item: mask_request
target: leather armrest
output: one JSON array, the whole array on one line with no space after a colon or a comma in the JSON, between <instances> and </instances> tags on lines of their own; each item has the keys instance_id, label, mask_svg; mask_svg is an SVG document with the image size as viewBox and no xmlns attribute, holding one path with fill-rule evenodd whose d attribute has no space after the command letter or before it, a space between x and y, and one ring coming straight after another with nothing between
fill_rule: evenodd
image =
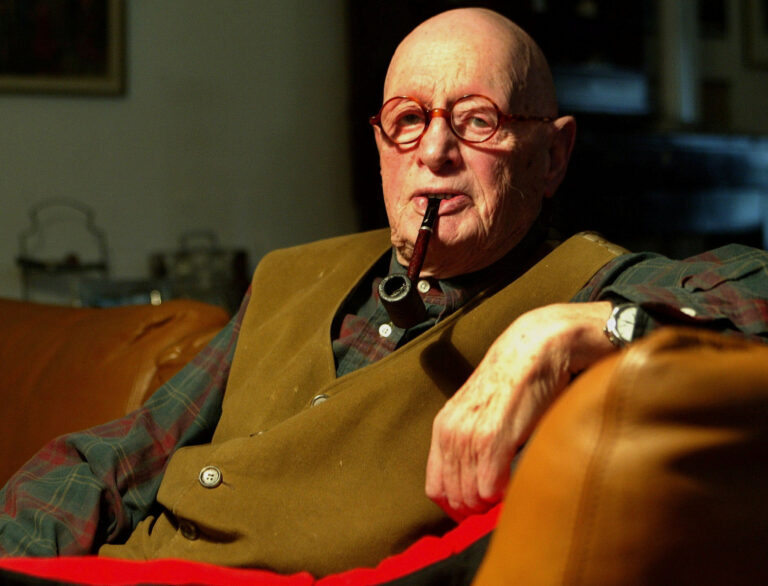
<instances>
[{"instance_id":1,"label":"leather armrest","mask_svg":"<svg viewBox=\"0 0 768 586\"><path fill-rule=\"evenodd\" d=\"M662 330L599 363L579 377L548 412L528 446L511 481L499 524L475 584L575 585L678 584L768 584L768 383L768 346L739 338L683 328Z\"/></svg>"}]
</instances>

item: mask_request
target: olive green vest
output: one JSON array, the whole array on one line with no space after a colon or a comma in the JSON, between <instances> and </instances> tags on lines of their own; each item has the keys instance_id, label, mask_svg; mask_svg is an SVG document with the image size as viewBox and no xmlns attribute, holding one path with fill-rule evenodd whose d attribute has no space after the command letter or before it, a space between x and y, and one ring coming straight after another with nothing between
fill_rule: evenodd
<instances>
[{"instance_id":1,"label":"olive green vest","mask_svg":"<svg viewBox=\"0 0 768 586\"><path fill-rule=\"evenodd\" d=\"M545 304L568 301L602 265L621 251L595 237L575 236L551 252L498 293L481 296L384 359L337 379L330 340L332 321L344 299L389 246L388 231L377 231L337 238L272 253L263 260L254 274L251 299L243 322L223 405L223 413L211 444L181 449L172 456L156 499L166 510L142 522L123 546L104 546L100 553L119 557L144 558L176 557L227 565L263 567L286 573L306 570L317 576L376 563L387 556L400 551L422 535L447 529L448 519L424 494L425 470L433 418L449 396L463 383L496 337L521 313Z\"/></svg>"}]
</instances>

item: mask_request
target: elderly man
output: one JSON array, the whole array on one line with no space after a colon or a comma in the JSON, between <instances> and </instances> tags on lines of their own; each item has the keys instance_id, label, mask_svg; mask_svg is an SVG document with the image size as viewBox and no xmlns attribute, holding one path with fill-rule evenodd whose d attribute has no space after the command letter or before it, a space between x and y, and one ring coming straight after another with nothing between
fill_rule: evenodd
<instances>
[{"instance_id":1,"label":"elderly man","mask_svg":"<svg viewBox=\"0 0 768 586\"><path fill-rule=\"evenodd\" d=\"M572 117L558 117L552 83L544 57L531 39L511 22L490 10L462 9L439 14L414 30L397 49L386 77L383 108L372 120L381 163L383 190L391 229L343 237L271 253L259 265L241 312L205 351L136 412L116 422L54 441L7 484L1 496L0 549L9 555L95 554L142 559L168 557L322 574L376 562L425 534L441 532L453 521L496 504L503 495L513 457L547 407L575 374L637 335L663 321L688 320L765 336L765 301L759 298L766 262L762 252L733 247L681 264L651 255L619 255L621 251L593 236L577 236L555 248L537 222L543 199L553 196L565 173L576 130ZM379 300L378 283L390 272L402 272L414 253L414 242L430 199L439 199L436 225L418 282L427 315L407 328L394 327ZM625 325L606 326L612 313Z\"/></svg>"}]
</instances>

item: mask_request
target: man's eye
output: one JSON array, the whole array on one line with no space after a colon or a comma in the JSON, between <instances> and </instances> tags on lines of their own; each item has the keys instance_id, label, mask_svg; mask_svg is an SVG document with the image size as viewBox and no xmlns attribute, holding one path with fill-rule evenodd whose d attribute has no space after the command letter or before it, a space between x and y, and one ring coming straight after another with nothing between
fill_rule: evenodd
<instances>
[{"instance_id":1,"label":"man's eye","mask_svg":"<svg viewBox=\"0 0 768 586\"><path fill-rule=\"evenodd\" d=\"M468 110L460 113L454 112L454 120L456 125L463 128L471 128L481 130L491 128L495 125L492 117L481 111Z\"/></svg>"},{"instance_id":2,"label":"man's eye","mask_svg":"<svg viewBox=\"0 0 768 586\"><path fill-rule=\"evenodd\" d=\"M488 128L490 125L489 121L483 117L477 116L472 116L469 120L469 125L478 128Z\"/></svg>"},{"instance_id":3,"label":"man's eye","mask_svg":"<svg viewBox=\"0 0 768 586\"><path fill-rule=\"evenodd\" d=\"M423 117L415 112L410 114L404 114L398 117L397 121L397 125L401 127L419 125L423 123Z\"/></svg>"}]
</instances>

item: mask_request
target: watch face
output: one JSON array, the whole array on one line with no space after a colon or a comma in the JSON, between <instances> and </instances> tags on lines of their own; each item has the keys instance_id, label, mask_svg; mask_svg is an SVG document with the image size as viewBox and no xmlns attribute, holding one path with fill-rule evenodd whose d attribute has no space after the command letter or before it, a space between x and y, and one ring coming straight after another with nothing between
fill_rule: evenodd
<instances>
[{"instance_id":1,"label":"watch face","mask_svg":"<svg viewBox=\"0 0 768 586\"><path fill-rule=\"evenodd\" d=\"M634 335L634 331L638 308L637 306L628 306L618 313L616 317L616 329L621 339L627 342L632 342Z\"/></svg>"}]
</instances>

